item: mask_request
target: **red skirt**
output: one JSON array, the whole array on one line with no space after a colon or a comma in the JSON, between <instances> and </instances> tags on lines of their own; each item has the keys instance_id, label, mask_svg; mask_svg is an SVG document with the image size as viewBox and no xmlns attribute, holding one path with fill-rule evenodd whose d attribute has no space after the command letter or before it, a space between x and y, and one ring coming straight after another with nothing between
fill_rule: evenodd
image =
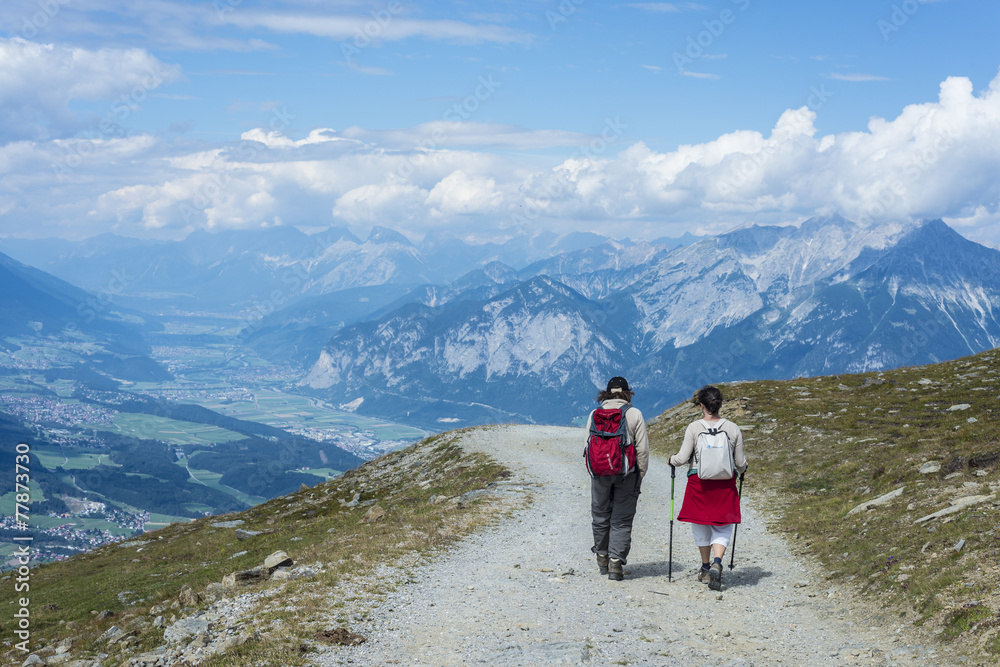
<instances>
[{"instance_id":1,"label":"red skirt","mask_svg":"<svg viewBox=\"0 0 1000 667\"><path fill-rule=\"evenodd\" d=\"M735 476L729 480L702 480L695 474L687 477L686 489L682 505L677 520L704 525L723 525L741 522L740 505Z\"/></svg>"}]
</instances>

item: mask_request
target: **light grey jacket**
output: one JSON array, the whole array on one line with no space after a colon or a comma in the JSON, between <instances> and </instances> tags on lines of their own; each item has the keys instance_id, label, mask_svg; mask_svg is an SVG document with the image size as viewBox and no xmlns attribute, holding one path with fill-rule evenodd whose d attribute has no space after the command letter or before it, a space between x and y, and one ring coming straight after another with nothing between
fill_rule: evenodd
<instances>
[{"instance_id":1,"label":"light grey jacket","mask_svg":"<svg viewBox=\"0 0 1000 667\"><path fill-rule=\"evenodd\" d=\"M640 480L644 477L648 469L649 455L649 446L646 425L642 414L639 409L632 406L625 414L629 434L635 444L636 458L636 465L640 474ZM624 399L611 399L603 401L600 408L607 409L619 409L627 403ZM588 416L585 438L589 440L589 433L592 423L593 412Z\"/></svg>"}]
</instances>

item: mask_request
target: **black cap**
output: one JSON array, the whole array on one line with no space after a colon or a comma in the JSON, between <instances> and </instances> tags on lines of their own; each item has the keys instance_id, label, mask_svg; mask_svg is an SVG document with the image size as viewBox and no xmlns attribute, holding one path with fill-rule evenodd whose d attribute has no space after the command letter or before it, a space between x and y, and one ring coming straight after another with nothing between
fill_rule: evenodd
<instances>
[{"instance_id":1,"label":"black cap","mask_svg":"<svg viewBox=\"0 0 1000 667\"><path fill-rule=\"evenodd\" d=\"M608 382L606 391L610 393L615 389L622 389L625 391L630 391L630 389L627 380L623 377L618 376L611 378Z\"/></svg>"}]
</instances>

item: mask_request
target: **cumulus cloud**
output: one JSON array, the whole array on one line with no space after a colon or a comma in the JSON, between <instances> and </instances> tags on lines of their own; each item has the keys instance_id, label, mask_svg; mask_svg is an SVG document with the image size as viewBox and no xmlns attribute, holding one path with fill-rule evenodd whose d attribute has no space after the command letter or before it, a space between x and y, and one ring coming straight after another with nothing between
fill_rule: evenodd
<instances>
[{"instance_id":1,"label":"cumulus cloud","mask_svg":"<svg viewBox=\"0 0 1000 667\"><path fill-rule=\"evenodd\" d=\"M768 133L738 129L706 142L660 152L641 142L619 147L611 124L603 135L587 136L557 131L535 131L478 123L430 123L402 130L318 129L301 139L264 127L244 132L239 143L182 151L156 136L86 142L85 165L63 172L53 188L52 163L83 152L79 140L13 142L0 148L0 205L5 225L61 220L141 234L142 230L179 231L199 227L251 227L283 220L290 224L388 224L417 236L433 228L502 227L515 224L600 231L612 224L623 234L654 236L695 228L714 232L743 222L784 223L834 211L864 223L942 216L972 238L1000 242L1000 76L978 93L967 78L951 77L941 84L938 99L905 107L895 118L873 118L863 130L825 135L817 133L814 112L807 108L785 110ZM553 151L571 155L553 161Z\"/></svg>"},{"instance_id":2,"label":"cumulus cloud","mask_svg":"<svg viewBox=\"0 0 1000 667\"><path fill-rule=\"evenodd\" d=\"M91 50L60 45L42 44L15 37L0 40L0 120L0 135L8 139L41 138L56 136L81 129L81 121L69 105L76 100L88 102L106 100L108 104L106 119L116 123L125 117L143 101L150 92L165 83L181 77L180 67L165 64L143 49L107 49Z\"/></svg>"}]
</instances>

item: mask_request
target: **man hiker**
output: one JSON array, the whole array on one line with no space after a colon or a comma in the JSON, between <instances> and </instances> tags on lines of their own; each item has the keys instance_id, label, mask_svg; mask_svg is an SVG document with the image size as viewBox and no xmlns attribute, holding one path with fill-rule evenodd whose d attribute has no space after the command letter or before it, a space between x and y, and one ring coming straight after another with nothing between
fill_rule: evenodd
<instances>
[{"instance_id":1,"label":"man hiker","mask_svg":"<svg viewBox=\"0 0 1000 667\"><path fill-rule=\"evenodd\" d=\"M624 569L630 549L632 527L642 480L648 468L649 450L646 426L641 412L629 403L634 395L624 377L616 376L608 381L606 389L595 396L601 407L591 412L587 424L588 442L584 453L592 480L591 506L594 543L591 551L596 554L600 574L608 574L609 579L619 581L624 578Z\"/></svg>"}]
</instances>

